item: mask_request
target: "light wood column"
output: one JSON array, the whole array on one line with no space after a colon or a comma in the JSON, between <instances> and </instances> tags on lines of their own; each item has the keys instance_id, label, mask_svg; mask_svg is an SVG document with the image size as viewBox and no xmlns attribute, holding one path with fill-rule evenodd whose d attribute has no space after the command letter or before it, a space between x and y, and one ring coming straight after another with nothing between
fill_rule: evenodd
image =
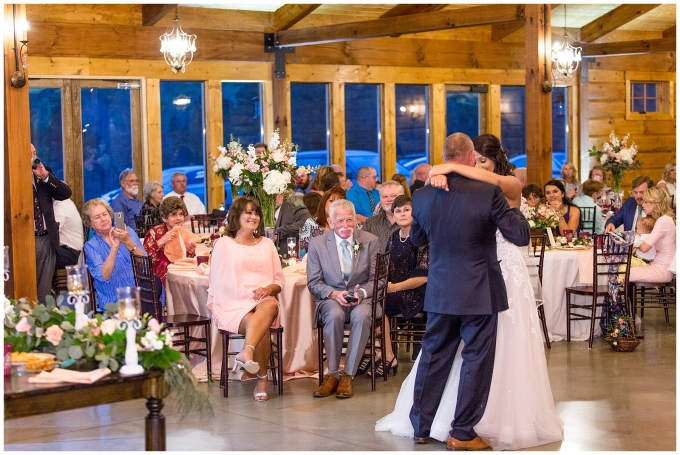
<instances>
[{"instance_id":1,"label":"light wood column","mask_svg":"<svg viewBox=\"0 0 680 455\"><path fill-rule=\"evenodd\" d=\"M542 85L545 79L545 72L544 65L547 59L546 50L550 50L550 17L551 9L545 5L539 4L525 4L525 21L526 115L527 178L528 182L546 182L552 178L552 94L543 92Z\"/></svg>"},{"instance_id":2,"label":"light wood column","mask_svg":"<svg viewBox=\"0 0 680 455\"><path fill-rule=\"evenodd\" d=\"M222 89L222 84L221 80L210 80L205 82L206 118L206 163L205 168L207 191L208 196L207 201L207 210L210 214L213 208L219 208L225 202L224 179L220 177L213 172L213 162L211 158L219 156L218 145L224 145L223 132Z\"/></svg>"},{"instance_id":3,"label":"light wood column","mask_svg":"<svg viewBox=\"0 0 680 455\"><path fill-rule=\"evenodd\" d=\"M16 71L12 20L15 6L17 24L26 20L26 5L4 4L5 27L3 33L4 61L4 164L4 212L5 216L4 231L4 244L10 247L10 278L5 284L5 295L16 298L26 296L32 300L36 299L37 294L33 204L31 170L29 158L31 154L29 103L28 84L21 89L10 86L10 75ZM28 79L28 70L24 69L25 75ZM17 41L25 38L17 35Z\"/></svg>"},{"instance_id":4,"label":"light wood column","mask_svg":"<svg viewBox=\"0 0 680 455\"><path fill-rule=\"evenodd\" d=\"M429 152L429 157L428 162L431 164L439 164L443 163L442 156L443 146L446 136L446 91L445 84L431 84L429 92L429 127L430 131Z\"/></svg>"},{"instance_id":5,"label":"light wood column","mask_svg":"<svg viewBox=\"0 0 680 455\"><path fill-rule=\"evenodd\" d=\"M501 135L501 85L490 84L487 96L487 133L494 135L500 139Z\"/></svg>"},{"instance_id":6,"label":"light wood column","mask_svg":"<svg viewBox=\"0 0 680 455\"><path fill-rule=\"evenodd\" d=\"M160 103L160 79L146 79L146 88L145 92L146 98L146 113L147 163L148 179L158 181L162 183L162 141L161 126ZM169 192L172 190L165 187L164 192Z\"/></svg>"},{"instance_id":7,"label":"light wood column","mask_svg":"<svg viewBox=\"0 0 680 455\"><path fill-rule=\"evenodd\" d=\"M330 86L329 107L330 147L329 159L331 164L338 164L344 169L346 169L346 161L345 114L345 84L342 82L332 82Z\"/></svg>"},{"instance_id":8,"label":"light wood column","mask_svg":"<svg viewBox=\"0 0 680 455\"><path fill-rule=\"evenodd\" d=\"M273 88L273 84L271 80L262 81L262 100L261 107L263 130L263 142L269 143L271 136L275 129L274 125Z\"/></svg>"},{"instance_id":9,"label":"light wood column","mask_svg":"<svg viewBox=\"0 0 680 455\"><path fill-rule=\"evenodd\" d=\"M396 153L396 89L394 83L384 83L381 87L381 155L382 173L381 182L387 180L396 173L396 164L397 160Z\"/></svg>"},{"instance_id":10,"label":"light wood column","mask_svg":"<svg viewBox=\"0 0 680 455\"><path fill-rule=\"evenodd\" d=\"M290 117L291 117L290 100L290 80L287 78L276 78L272 73L272 88L273 94L272 98L273 104L274 129L279 129L280 141L287 139L292 142L292 137ZM265 137L265 143L269 143L270 137Z\"/></svg>"}]
</instances>

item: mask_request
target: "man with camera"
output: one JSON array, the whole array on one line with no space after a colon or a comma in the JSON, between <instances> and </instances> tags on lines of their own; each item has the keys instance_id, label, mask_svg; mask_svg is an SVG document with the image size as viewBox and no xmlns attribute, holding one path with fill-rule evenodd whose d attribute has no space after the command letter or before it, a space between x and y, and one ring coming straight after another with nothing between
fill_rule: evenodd
<instances>
[{"instance_id":1,"label":"man with camera","mask_svg":"<svg viewBox=\"0 0 680 455\"><path fill-rule=\"evenodd\" d=\"M36 268L38 301L45 302L45 296L51 293L53 276L55 271L57 254L59 247L59 233L53 210L53 200L61 201L71 197L72 192L69 186L57 178L49 167L45 167L37 155L35 147L31 143L31 158L33 177L33 183L34 229L36 249Z\"/></svg>"}]
</instances>

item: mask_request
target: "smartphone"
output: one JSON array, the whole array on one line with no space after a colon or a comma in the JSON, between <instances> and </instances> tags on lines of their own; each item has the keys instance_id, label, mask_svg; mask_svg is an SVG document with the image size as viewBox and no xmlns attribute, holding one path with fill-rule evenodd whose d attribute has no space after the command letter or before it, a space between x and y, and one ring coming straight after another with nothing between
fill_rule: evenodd
<instances>
[{"instance_id":1,"label":"smartphone","mask_svg":"<svg viewBox=\"0 0 680 455\"><path fill-rule=\"evenodd\" d=\"M346 302L350 303L354 303L358 302L358 298L352 296L346 295L345 298Z\"/></svg>"},{"instance_id":2,"label":"smartphone","mask_svg":"<svg viewBox=\"0 0 680 455\"><path fill-rule=\"evenodd\" d=\"M114 218L115 228L118 229L124 230L126 229L124 220L124 216L122 212L114 212Z\"/></svg>"}]
</instances>

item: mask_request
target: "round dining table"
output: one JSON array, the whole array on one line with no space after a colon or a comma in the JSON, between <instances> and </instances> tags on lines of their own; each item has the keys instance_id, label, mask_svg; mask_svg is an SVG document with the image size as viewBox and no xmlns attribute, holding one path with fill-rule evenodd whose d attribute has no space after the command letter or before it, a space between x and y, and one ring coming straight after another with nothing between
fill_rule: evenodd
<instances>
[{"instance_id":1,"label":"round dining table","mask_svg":"<svg viewBox=\"0 0 680 455\"><path fill-rule=\"evenodd\" d=\"M296 377L315 377L318 370L318 350L316 330L312 329L315 309L315 300L307 288L307 278L305 274L297 271L288 271L284 267L285 285L278 297L280 308L280 323L283 328L283 364L284 380ZM211 312L207 308L209 278L208 275L198 273L196 267L178 266L173 264L168 267L166 294L167 314L188 313L211 317ZM213 320L211 332L212 379L219 378L222 358L222 341L216 325ZM192 371L200 381L207 378L205 357L195 355L192 361ZM229 350L238 350L243 340L233 340ZM304 271L303 263L287 269Z\"/></svg>"}]
</instances>

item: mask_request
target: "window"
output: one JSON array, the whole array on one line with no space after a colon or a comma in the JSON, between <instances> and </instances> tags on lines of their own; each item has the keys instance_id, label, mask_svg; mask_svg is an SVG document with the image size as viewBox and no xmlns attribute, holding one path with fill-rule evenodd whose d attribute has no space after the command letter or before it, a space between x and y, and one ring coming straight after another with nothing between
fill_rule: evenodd
<instances>
[{"instance_id":1,"label":"window","mask_svg":"<svg viewBox=\"0 0 680 455\"><path fill-rule=\"evenodd\" d=\"M446 85L446 120L447 136L456 132L463 132L473 139L481 133L481 122L482 106L481 93L471 91L471 87L467 86L452 86Z\"/></svg>"},{"instance_id":2,"label":"window","mask_svg":"<svg viewBox=\"0 0 680 455\"><path fill-rule=\"evenodd\" d=\"M379 182L381 179L381 170L380 151L381 147L380 126L380 90L378 84L345 84L345 125L346 147L346 168L347 178L352 180L356 185L356 173L361 166L370 166L376 169Z\"/></svg>"},{"instance_id":3,"label":"window","mask_svg":"<svg viewBox=\"0 0 680 455\"><path fill-rule=\"evenodd\" d=\"M626 120L672 120L674 116L674 85L675 73L655 72L644 72L626 71Z\"/></svg>"},{"instance_id":4,"label":"window","mask_svg":"<svg viewBox=\"0 0 680 455\"><path fill-rule=\"evenodd\" d=\"M569 148L569 127L568 104L568 87L555 87L552 92L552 138L553 160L553 177L561 177L560 173L555 173L556 168L560 169L566 160L567 155Z\"/></svg>"},{"instance_id":5,"label":"window","mask_svg":"<svg viewBox=\"0 0 680 455\"><path fill-rule=\"evenodd\" d=\"M424 85L403 85L397 84L395 88L396 110L396 149L397 171L409 179L411 171L419 164L428 162L429 137L428 120L428 87Z\"/></svg>"},{"instance_id":6,"label":"window","mask_svg":"<svg viewBox=\"0 0 680 455\"><path fill-rule=\"evenodd\" d=\"M300 83L290 83L291 97L291 120L292 142L299 147L296 161L299 166L330 165L329 151L328 96L328 84Z\"/></svg>"},{"instance_id":7,"label":"window","mask_svg":"<svg viewBox=\"0 0 680 455\"><path fill-rule=\"evenodd\" d=\"M45 166L51 167L57 178L64 180L64 149L62 135L62 90L58 88L37 88L29 87L30 120L31 142L35 147L39 158L43 161Z\"/></svg>"},{"instance_id":8,"label":"window","mask_svg":"<svg viewBox=\"0 0 680 455\"><path fill-rule=\"evenodd\" d=\"M644 114L657 112L658 101L657 96L658 91L657 89L658 83L631 83L630 104L629 108L631 112L636 112Z\"/></svg>"},{"instance_id":9,"label":"window","mask_svg":"<svg viewBox=\"0 0 680 455\"><path fill-rule=\"evenodd\" d=\"M173 191L170 184L172 173L177 172L184 172L187 177L187 191L196 195L206 205L205 166L205 137L203 95L203 82L174 82L160 81L161 111L162 153L164 194Z\"/></svg>"}]
</instances>

